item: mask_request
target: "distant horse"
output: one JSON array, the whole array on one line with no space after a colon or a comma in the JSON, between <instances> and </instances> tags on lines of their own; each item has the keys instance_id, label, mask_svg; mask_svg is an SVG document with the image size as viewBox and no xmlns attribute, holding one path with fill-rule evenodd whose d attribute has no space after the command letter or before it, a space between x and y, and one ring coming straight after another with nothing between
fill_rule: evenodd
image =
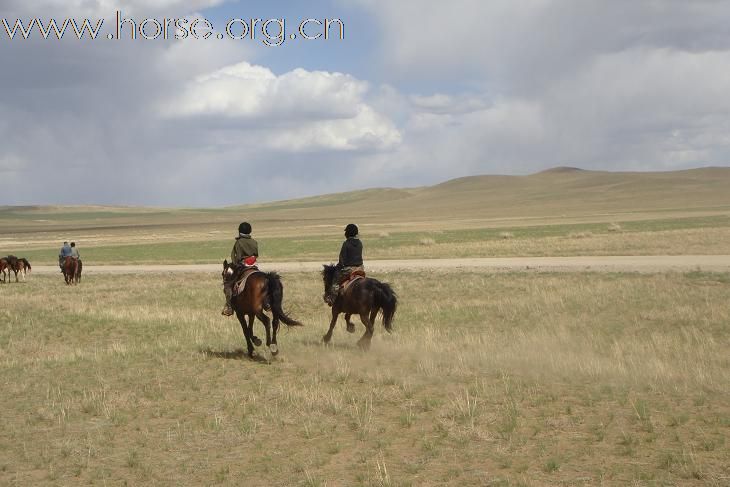
<instances>
[{"instance_id":1,"label":"distant horse","mask_svg":"<svg viewBox=\"0 0 730 487\"><path fill-rule=\"evenodd\" d=\"M262 341L253 334L253 324L256 317L264 324L266 332L266 344L273 356L278 354L277 333L280 321L289 326L303 326L301 323L287 316L282 308L283 296L283 287L280 276L274 272L265 273L261 271L255 271L247 277L243 290L231 299L231 305L241 325L246 342L248 354L252 358L254 350L254 344L259 347ZM238 281L243 275L246 268L239 265L229 264L226 259L223 263L223 271L222 276L224 281ZM273 316L272 320L263 312L270 309ZM248 323L245 321L248 316Z\"/></svg>"},{"instance_id":2,"label":"distant horse","mask_svg":"<svg viewBox=\"0 0 730 487\"><path fill-rule=\"evenodd\" d=\"M366 329L365 333L358 341L358 346L365 350L369 349L374 330L374 324L379 312L383 313L383 325L388 332L392 332L392 323L397 307L397 296L389 284L381 282L375 279L366 277L352 281L349 286L337 296L332 306L332 317L329 329L323 338L324 343L329 343L339 314L344 313L348 332L355 332L355 326L350 320L351 314L359 315L362 322ZM335 281L338 277L339 271L335 265L325 265L322 274L324 283L325 297Z\"/></svg>"},{"instance_id":3,"label":"distant horse","mask_svg":"<svg viewBox=\"0 0 730 487\"><path fill-rule=\"evenodd\" d=\"M19 273L23 282L26 280L26 276L31 270L31 266L29 262L26 258L17 258L13 269L16 274L16 280Z\"/></svg>"},{"instance_id":4,"label":"distant horse","mask_svg":"<svg viewBox=\"0 0 730 487\"><path fill-rule=\"evenodd\" d=\"M82 264L81 260L70 256L66 256L64 260L63 265L63 273L65 281L67 285L77 284L81 281Z\"/></svg>"},{"instance_id":5,"label":"distant horse","mask_svg":"<svg viewBox=\"0 0 730 487\"><path fill-rule=\"evenodd\" d=\"M16 282L18 282L18 270L16 269L17 265L18 258L13 255L9 255L1 259L4 261L4 264L0 264L0 268L2 272L3 278L3 282L6 282L6 273L7 275L7 281L9 282L10 271L14 271L15 275Z\"/></svg>"},{"instance_id":6,"label":"distant horse","mask_svg":"<svg viewBox=\"0 0 730 487\"><path fill-rule=\"evenodd\" d=\"M0 272L2 275L2 282L5 283L6 281L6 274L9 278L9 267L8 269L9 264L7 259L5 258L0 258Z\"/></svg>"}]
</instances>

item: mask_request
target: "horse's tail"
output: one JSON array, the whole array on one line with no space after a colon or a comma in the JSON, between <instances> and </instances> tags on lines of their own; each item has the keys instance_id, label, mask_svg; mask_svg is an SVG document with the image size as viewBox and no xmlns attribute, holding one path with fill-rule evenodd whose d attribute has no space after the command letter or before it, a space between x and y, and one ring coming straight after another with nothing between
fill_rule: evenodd
<instances>
[{"instance_id":1,"label":"horse's tail","mask_svg":"<svg viewBox=\"0 0 730 487\"><path fill-rule=\"evenodd\" d=\"M283 286L279 275L275 272L267 273L267 285L271 309L275 320L279 320L289 326L303 326L303 324L287 316L282 307L283 297Z\"/></svg>"},{"instance_id":2,"label":"horse's tail","mask_svg":"<svg viewBox=\"0 0 730 487\"><path fill-rule=\"evenodd\" d=\"M388 332L392 332L392 323L397 307L397 296L396 294L388 283L384 283L374 280L374 305L381 309L383 313L383 325Z\"/></svg>"},{"instance_id":3,"label":"horse's tail","mask_svg":"<svg viewBox=\"0 0 730 487\"><path fill-rule=\"evenodd\" d=\"M30 271L31 269L31 265L27 259L25 258L23 258L21 259L24 264L26 268L26 271Z\"/></svg>"}]
</instances>

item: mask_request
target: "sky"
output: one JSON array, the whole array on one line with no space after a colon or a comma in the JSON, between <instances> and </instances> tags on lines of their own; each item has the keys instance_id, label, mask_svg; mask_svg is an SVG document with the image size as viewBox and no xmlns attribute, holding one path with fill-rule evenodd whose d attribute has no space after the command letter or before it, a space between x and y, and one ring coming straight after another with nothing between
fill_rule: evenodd
<instances>
[{"instance_id":1,"label":"sky","mask_svg":"<svg viewBox=\"0 0 730 487\"><path fill-rule=\"evenodd\" d=\"M603 170L659 171L730 164L730 3L717 0L449 0L237 0L0 0L0 205L87 204L169 206L219 206L284 199L373 187L414 187L475 174L529 174L560 165ZM209 39L131 39L127 24L120 39L106 39L116 28L116 11L140 24L146 19L207 19L214 28ZM99 39L78 39L67 33L62 40L42 38L37 28L27 39L9 39L2 18L12 27L18 18L27 24L34 18L62 23L66 18L104 20ZM230 39L224 32L229 19L286 19L287 38L281 45L268 47L257 23L254 39ZM301 20L341 19L345 38L307 40L296 37ZM319 27L312 21L304 31L312 37ZM155 36L155 24L148 23L147 36ZM277 33L279 23L271 23L269 33Z\"/></svg>"}]
</instances>

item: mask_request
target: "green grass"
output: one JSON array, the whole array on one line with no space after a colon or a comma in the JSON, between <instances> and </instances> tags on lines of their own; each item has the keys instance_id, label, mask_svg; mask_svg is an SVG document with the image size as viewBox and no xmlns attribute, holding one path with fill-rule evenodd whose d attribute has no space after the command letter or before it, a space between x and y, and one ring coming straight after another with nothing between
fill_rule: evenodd
<instances>
[{"instance_id":1,"label":"green grass","mask_svg":"<svg viewBox=\"0 0 730 487\"><path fill-rule=\"evenodd\" d=\"M527 255L577 255L584 254L665 253L666 249L656 249L657 245L677 245L675 252L670 249L668 253L682 253L688 236L701 237L704 231L730 232L730 216L701 217L620 222L618 233L606 223L573 224L432 231L376 233L363 233L367 258L379 259L458 257L481 257ZM214 240L208 239L170 242L82 246L83 259L88 264L115 263L119 264L180 263L217 263L229 255L233 240ZM262 258L275 261L292 260L314 260L331 261L337 258L341 241L340 235L334 232L326 236L260 237L259 241ZM10 248L5 252L24 256L34 263L53 263L58 248ZM730 242L710 236L706 245L701 242L687 253L730 253ZM590 237L584 242L574 242L584 235Z\"/></svg>"},{"instance_id":2,"label":"green grass","mask_svg":"<svg viewBox=\"0 0 730 487\"><path fill-rule=\"evenodd\" d=\"M26 284L3 284L0 335L0 484L42 484L429 485L593 485L598 484L723 485L729 472L730 396L728 274L502 274L426 272L375 276L391 281L401 298L392 336L378 326L371 351L364 354L354 345L362 329L352 336L338 325L330 348L320 345L328 320L328 308L320 302L321 282L317 274L284 274L285 307L307 326L282 331L279 342L281 353L275 360L252 361L243 357L241 329L234 320L219 316L222 295L216 275L87 276L78 287L66 287L59 276L35 276Z\"/></svg>"}]
</instances>

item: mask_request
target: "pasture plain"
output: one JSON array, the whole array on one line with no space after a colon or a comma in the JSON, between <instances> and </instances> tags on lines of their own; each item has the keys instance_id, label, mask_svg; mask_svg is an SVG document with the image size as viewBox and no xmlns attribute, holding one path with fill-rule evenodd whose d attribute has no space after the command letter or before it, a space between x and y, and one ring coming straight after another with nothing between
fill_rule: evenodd
<instances>
[{"instance_id":1,"label":"pasture plain","mask_svg":"<svg viewBox=\"0 0 730 487\"><path fill-rule=\"evenodd\" d=\"M376 189L261 204L215 209L116 208L110 207L0 207L0 256L9 253L26 256L34 264L52 264L63 240L77 240L87 264L218 263L228 254L239 221L251 220L264 257L271 260L330 260L337 255L344 225L354 220L359 225L369 259L520 256L730 254L730 168L710 168L662 173L614 173L561 168L527 176L480 176L457 179L429 187L405 189Z\"/></svg>"},{"instance_id":2,"label":"pasture plain","mask_svg":"<svg viewBox=\"0 0 730 487\"><path fill-rule=\"evenodd\" d=\"M715 273L609 274L490 273L441 271L374 275L392 283L402 299L391 336L379 325L369 354L355 347L356 338L339 325L330 348L319 343L328 323L328 308L321 302L322 284L317 273L284 274L285 308L307 327L282 330L279 356L271 361L261 348L261 360L249 360L243 356L243 338L237 321L219 316L222 295L217 274L89 275L76 287L66 287L59 276L34 276L28 283L3 285L0 336L0 484L323 485L727 485L730 478L730 335L730 275Z\"/></svg>"}]
</instances>

